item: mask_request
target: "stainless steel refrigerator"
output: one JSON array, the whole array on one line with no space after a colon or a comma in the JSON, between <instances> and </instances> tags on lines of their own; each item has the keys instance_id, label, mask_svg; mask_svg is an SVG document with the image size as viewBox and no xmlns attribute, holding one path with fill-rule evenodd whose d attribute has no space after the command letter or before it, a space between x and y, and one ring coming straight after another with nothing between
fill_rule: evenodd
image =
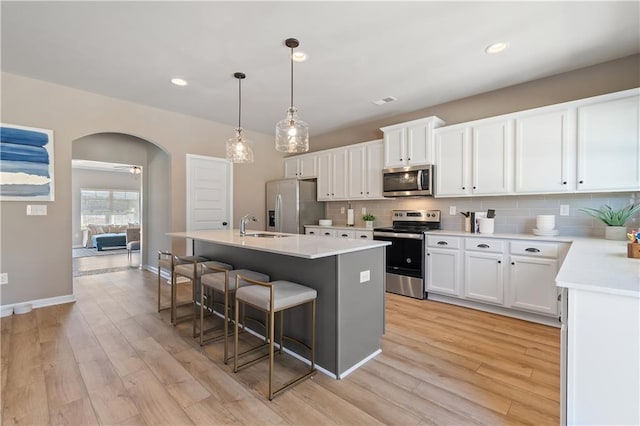
<instances>
[{"instance_id":1,"label":"stainless steel refrigerator","mask_svg":"<svg viewBox=\"0 0 640 426\"><path fill-rule=\"evenodd\" d=\"M325 203L317 201L316 189L317 185L315 180L282 179L266 183L266 209L267 215L266 222L268 231L305 234L304 225L317 225L319 220L325 216Z\"/></svg>"}]
</instances>

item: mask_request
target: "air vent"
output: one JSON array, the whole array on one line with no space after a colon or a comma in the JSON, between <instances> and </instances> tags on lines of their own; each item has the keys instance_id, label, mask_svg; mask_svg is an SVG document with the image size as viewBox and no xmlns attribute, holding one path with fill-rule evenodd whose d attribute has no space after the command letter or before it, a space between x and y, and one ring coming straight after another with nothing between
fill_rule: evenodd
<instances>
[{"instance_id":1,"label":"air vent","mask_svg":"<svg viewBox=\"0 0 640 426\"><path fill-rule=\"evenodd\" d=\"M392 96L388 96L379 100L373 101L374 104L379 105L383 105L387 103L392 102L397 100L398 99Z\"/></svg>"}]
</instances>

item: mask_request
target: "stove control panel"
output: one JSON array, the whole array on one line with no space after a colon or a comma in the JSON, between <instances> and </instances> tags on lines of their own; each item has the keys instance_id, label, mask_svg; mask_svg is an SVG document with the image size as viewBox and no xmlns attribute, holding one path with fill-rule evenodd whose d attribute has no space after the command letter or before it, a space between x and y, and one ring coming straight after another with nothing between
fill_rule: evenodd
<instances>
[{"instance_id":1,"label":"stove control panel","mask_svg":"<svg viewBox=\"0 0 640 426\"><path fill-rule=\"evenodd\" d=\"M438 210L392 210L392 220L395 221L429 222L440 222L441 212Z\"/></svg>"}]
</instances>

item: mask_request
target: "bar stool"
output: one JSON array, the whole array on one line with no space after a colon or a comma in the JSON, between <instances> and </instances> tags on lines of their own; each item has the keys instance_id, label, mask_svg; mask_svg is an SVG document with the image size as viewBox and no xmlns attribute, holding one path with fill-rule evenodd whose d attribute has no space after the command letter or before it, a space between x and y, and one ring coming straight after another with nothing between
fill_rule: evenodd
<instances>
[{"instance_id":1,"label":"bar stool","mask_svg":"<svg viewBox=\"0 0 640 426\"><path fill-rule=\"evenodd\" d=\"M172 322L174 326L183 321L191 319L197 315L196 300L197 302L196 292L199 285L202 272L203 265L208 265L228 270L232 270L233 266L222 262L215 261L202 257L186 257L174 256L174 262L173 281L177 285L177 279L180 276L187 278L191 284L192 295L190 300L182 305L192 304L193 308L192 313L177 317L177 294L176 285L172 285ZM196 337L195 324L193 326L193 337Z\"/></svg>"},{"instance_id":2,"label":"bar stool","mask_svg":"<svg viewBox=\"0 0 640 426\"><path fill-rule=\"evenodd\" d=\"M201 346L207 343L221 339L224 339L224 349L223 360L226 365L229 359L228 352L229 323L230 319L229 311L232 307L230 304L230 298L234 295L237 288L248 284L246 280L242 279L236 281L236 278L239 274L244 277L263 282L267 282L271 279L268 275L258 272L246 269L228 270L214 266L205 263L203 272L201 277L200 296L200 321L199 326ZM212 312L213 314L214 294L219 293L223 295L223 334L209 338L205 340L204 335L209 332L220 330L220 326L208 329L204 329L205 293L205 289L211 290ZM194 316L194 324L196 320Z\"/></svg>"},{"instance_id":3,"label":"bar stool","mask_svg":"<svg viewBox=\"0 0 640 426\"><path fill-rule=\"evenodd\" d=\"M315 335L317 290L295 283L281 280L268 283L259 281L237 274L236 279L236 286L234 338L235 349L234 354L234 372L251 365L269 356L269 383L268 396L270 400L282 392L312 376L316 372L315 365ZM280 312L280 344L279 351L282 355L284 339L297 343L310 351L310 368L308 372L289 381L278 389L273 390L273 382L275 334L275 315ZM240 353L238 349L238 338L239 306L242 303L268 314L268 331L267 342L258 346ZM300 340L293 337L284 335L283 331L284 325L284 310L309 303L311 304L311 318L312 322L310 346ZM269 346L269 353L238 366L238 357L255 351L265 346ZM242 279L251 285L240 286L239 284Z\"/></svg>"}]
</instances>

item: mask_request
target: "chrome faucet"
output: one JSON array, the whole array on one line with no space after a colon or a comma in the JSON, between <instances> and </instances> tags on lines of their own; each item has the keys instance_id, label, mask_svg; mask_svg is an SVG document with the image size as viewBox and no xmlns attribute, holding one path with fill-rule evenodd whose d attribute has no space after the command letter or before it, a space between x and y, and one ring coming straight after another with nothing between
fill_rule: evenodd
<instances>
[{"instance_id":1,"label":"chrome faucet","mask_svg":"<svg viewBox=\"0 0 640 426\"><path fill-rule=\"evenodd\" d=\"M246 222L250 220L253 221L257 221L257 220L254 215L250 214L248 214L244 216L240 219L239 229L240 227L240 236L245 236L246 232Z\"/></svg>"}]
</instances>

